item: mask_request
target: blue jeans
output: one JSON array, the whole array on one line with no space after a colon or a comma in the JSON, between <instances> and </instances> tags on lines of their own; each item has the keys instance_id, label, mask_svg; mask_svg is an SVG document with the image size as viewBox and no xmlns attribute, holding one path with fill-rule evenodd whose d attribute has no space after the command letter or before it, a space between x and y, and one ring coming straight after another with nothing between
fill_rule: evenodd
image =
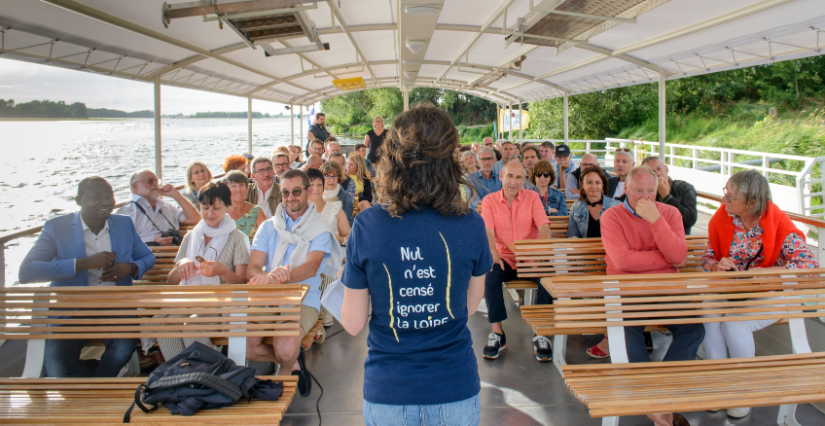
<instances>
[{"instance_id":1,"label":"blue jeans","mask_svg":"<svg viewBox=\"0 0 825 426\"><path fill-rule=\"evenodd\" d=\"M100 360L79 360L81 351L86 344L86 340L65 340L56 339L46 340L45 347L43 368L46 377L115 377L131 358L140 339L106 339L102 340L105 347L105 351Z\"/></svg>"},{"instance_id":2,"label":"blue jeans","mask_svg":"<svg viewBox=\"0 0 825 426\"><path fill-rule=\"evenodd\" d=\"M672 341L664 358L663 361L679 361L694 360L700 345L704 339L705 331L703 324L683 324L681 325L669 325L665 326L672 332ZM643 336L645 326L635 326L637 327L624 326L627 353L629 362L649 362L650 358Z\"/></svg>"},{"instance_id":3,"label":"blue jeans","mask_svg":"<svg viewBox=\"0 0 825 426\"><path fill-rule=\"evenodd\" d=\"M478 426L480 421L480 397L477 395L466 400L445 404L423 405L393 405L373 404L365 401L363 408L364 419L367 426Z\"/></svg>"},{"instance_id":4,"label":"blue jeans","mask_svg":"<svg viewBox=\"0 0 825 426\"><path fill-rule=\"evenodd\" d=\"M489 323L495 323L502 322L507 319L507 315L503 292L504 293L503 282L518 279L517 271L514 269L505 261L503 270L499 264L495 264L492 270L486 274L485 281L485 299L488 311L488 319ZM536 295L536 305L552 304L552 297L540 283L538 278L528 278L526 279L538 283L538 289Z\"/></svg>"}]
</instances>

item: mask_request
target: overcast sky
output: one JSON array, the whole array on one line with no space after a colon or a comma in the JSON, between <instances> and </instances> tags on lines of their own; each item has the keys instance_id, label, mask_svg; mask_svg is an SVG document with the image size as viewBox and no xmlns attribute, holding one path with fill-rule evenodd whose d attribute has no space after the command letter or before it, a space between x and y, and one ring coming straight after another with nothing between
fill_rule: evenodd
<instances>
[{"instance_id":1,"label":"overcast sky","mask_svg":"<svg viewBox=\"0 0 825 426\"><path fill-rule=\"evenodd\" d=\"M35 100L65 101L66 103L81 102L90 108L106 108L128 111L153 110L153 88L151 84L56 67L0 58L0 99L12 99L19 103ZM217 111L247 111L247 102L245 98L216 94L208 92L172 87L162 86L162 114L182 114L187 115L198 112ZM253 100L253 111L264 113L277 114L286 111L283 104L264 101Z\"/></svg>"}]
</instances>

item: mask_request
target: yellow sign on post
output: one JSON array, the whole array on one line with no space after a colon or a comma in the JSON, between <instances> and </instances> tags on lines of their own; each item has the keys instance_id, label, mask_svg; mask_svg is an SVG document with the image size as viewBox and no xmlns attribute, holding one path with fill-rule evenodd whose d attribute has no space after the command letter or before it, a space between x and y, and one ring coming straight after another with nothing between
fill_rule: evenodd
<instances>
[{"instance_id":1,"label":"yellow sign on post","mask_svg":"<svg viewBox=\"0 0 825 426\"><path fill-rule=\"evenodd\" d=\"M529 126L529 111L521 111L521 121L520 119L518 110L510 111L503 108L499 110L498 124L499 132L509 132L510 128L509 126L510 122L507 115L509 111L512 115L512 123L514 131L521 130L526 130Z\"/></svg>"}]
</instances>

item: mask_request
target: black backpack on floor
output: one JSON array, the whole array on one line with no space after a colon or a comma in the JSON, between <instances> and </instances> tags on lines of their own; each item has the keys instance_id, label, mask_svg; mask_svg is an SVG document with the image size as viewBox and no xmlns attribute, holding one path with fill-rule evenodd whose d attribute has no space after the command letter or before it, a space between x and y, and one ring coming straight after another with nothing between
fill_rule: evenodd
<instances>
[{"instance_id":1,"label":"black backpack on floor","mask_svg":"<svg viewBox=\"0 0 825 426\"><path fill-rule=\"evenodd\" d=\"M156 410L161 403L173 414L191 415L202 409L213 409L233 405L243 397L248 403L253 398L276 402L283 392L283 383L257 379L254 375L254 369L236 365L233 361L217 351L196 341L178 355L165 362L151 373L146 383L138 386L135 395L135 400L124 416L124 423L129 423L132 410L136 405L145 413ZM152 405L152 409L145 406Z\"/></svg>"}]
</instances>

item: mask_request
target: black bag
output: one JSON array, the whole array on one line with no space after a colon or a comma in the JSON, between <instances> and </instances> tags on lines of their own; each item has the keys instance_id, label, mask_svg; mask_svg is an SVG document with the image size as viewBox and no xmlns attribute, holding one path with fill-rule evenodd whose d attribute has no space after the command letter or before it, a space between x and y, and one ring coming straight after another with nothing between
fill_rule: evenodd
<instances>
[{"instance_id":1,"label":"black bag","mask_svg":"<svg viewBox=\"0 0 825 426\"><path fill-rule=\"evenodd\" d=\"M156 410L161 403L173 414L191 415L202 409L213 409L232 405L242 398L249 402L254 398L276 402L283 392L283 383L254 378L254 369L238 365L219 352L196 341L179 354L164 363L151 373L146 383L138 386L135 395L135 401L125 414L123 422L129 424L132 411L136 404L144 413ZM151 409L145 406L152 405Z\"/></svg>"}]
</instances>

